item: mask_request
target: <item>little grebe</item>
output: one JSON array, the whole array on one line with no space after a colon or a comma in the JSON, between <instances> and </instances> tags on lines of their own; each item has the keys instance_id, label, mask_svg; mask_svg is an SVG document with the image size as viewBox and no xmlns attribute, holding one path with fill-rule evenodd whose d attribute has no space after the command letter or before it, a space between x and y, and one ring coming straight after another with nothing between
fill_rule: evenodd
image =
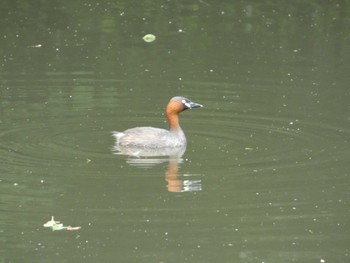
<instances>
[{"instance_id":1,"label":"little grebe","mask_svg":"<svg viewBox=\"0 0 350 263\"><path fill-rule=\"evenodd\" d=\"M129 129L122 132L113 131L113 135L116 139L116 143L117 147L131 147L154 148L154 149L161 148L167 148L182 147L186 146L187 141L184 133L179 124L179 113L185 110L195 108L203 107L201 104L195 103L188 99L180 96L176 96L171 99L167 105L166 110L166 115L170 126L170 130L163 129L151 127L138 127Z\"/></svg>"}]
</instances>

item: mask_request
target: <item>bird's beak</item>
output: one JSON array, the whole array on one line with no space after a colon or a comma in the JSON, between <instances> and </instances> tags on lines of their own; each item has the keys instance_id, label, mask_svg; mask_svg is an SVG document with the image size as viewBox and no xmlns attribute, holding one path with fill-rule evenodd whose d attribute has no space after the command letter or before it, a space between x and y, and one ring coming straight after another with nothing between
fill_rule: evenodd
<instances>
[{"instance_id":1,"label":"bird's beak","mask_svg":"<svg viewBox=\"0 0 350 263\"><path fill-rule=\"evenodd\" d=\"M190 101L189 101L185 103L186 108L189 109L198 108L203 107L203 105Z\"/></svg>"},{"instance_id":2,"label":"bird's beak","mask_svg":"<svg viewBox=\"0 0 350 263\"><path fill-rule=\"evenodd\" d=\"M195 108L199 108L204 106L202 105L197 103L191 102L190 105L189 109L190 107L190 109Z\"/></svg>"}]
</instances>

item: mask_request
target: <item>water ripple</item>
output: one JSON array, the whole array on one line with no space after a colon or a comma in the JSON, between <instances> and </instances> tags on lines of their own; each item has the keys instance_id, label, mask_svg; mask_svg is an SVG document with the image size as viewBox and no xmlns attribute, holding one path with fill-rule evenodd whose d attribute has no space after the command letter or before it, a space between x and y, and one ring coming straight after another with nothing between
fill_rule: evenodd
<instances>
[{"instance_id":1,"label":"water ripple","mask_svg":"<svg viewBox=\"0 0 350 263\"><path fill-rule=\"evenodd\" d=\"M205 148L216 148L216 151L220 153L217 158L231 160L232 165L237 166L248 166L254 171L265 169L277 170L278 169L317 165L328 162L336 147L338 155L341 150L348 141L345 138L349 136L349 130L336 127L318 122L308 122L287 118L276 118L257 115L236 114L229 116L224 112L221 117L216 115L215 124L215 129L206 129L207 125L204 123L198 125L203 127L197 132ZM327 138L332 138L332 140L327 140Z\"/></svg>"},{"instance_id":2,"label":"water ripple","mask_svg":"<svg viewBox=\"0 0 350 263\"><path fill-rule=\"evenodd\" d=\"M58 127L54 125L50 126L21 124L21 128L11 129L1 132L0 137L0 154L3 158L3 169L10 171L17 168L34 167L57 167L68 166L78 162L84 162L93 158L108 158L109 154L108 149L105 144L108 138L108 133L101 131L95 131L96 127L86 126L79 128L79 124L75 130L68 130L68 126L64 126ZM96 142L101 142L101 148L95 145ZM85 143L88 141L86 137L90 137L91 144Z\"/></svg>"}]
</instances>

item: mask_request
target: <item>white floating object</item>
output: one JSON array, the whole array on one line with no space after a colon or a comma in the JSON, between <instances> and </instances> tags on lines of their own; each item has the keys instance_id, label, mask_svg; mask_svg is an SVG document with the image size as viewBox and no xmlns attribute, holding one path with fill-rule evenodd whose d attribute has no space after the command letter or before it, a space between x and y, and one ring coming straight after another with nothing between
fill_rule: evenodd
<instances>
[{"instance_id":1,"label":"white floating object","mask_svg":"<svg viewBox=\"0 0 350 263\"><path fill-rule=\"evenodd\" d=\"M52 226L56 225L61 223L59 221L55 221L53 215L51 219L51 220L47 222L42 226L47 227L54 227Z\"/></svg>"},{"instance_id":2,"label":"white floating object","mask_svg":"<svg viewBox=\"0 0 350 263\"><path fill-rule=\"evenodd\" d=\"M156 36L152 34L146 34L143 38L144 41L148 43L149 43L153 42L156 38Z\"/></svg>"},{"instance_id":3,"label":"white floating object","mask_svg":"<svg viewBox=\"0 0 350 263\"><path fill-rule=\"evenodd\" d=\"M64 226L62 222L61 224L60 221L55 221L53 215L51 219L51 220L47 222L42 226L46 227L50 227L52 230L53 231L65 230L72 231L79 230L82 228L79 226L73 227L69 225L70 226Z\"/></svg>"}]
</instances>

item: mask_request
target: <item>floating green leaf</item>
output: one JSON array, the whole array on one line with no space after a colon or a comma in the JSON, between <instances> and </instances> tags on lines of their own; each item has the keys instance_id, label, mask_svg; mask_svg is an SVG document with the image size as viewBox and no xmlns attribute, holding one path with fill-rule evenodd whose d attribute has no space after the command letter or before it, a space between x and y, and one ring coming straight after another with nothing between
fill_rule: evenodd
<instances>
[{"instance_id":1,"label":"floating green leaf","mask_svg":"<svg viewBox=\"0 0 350 263\"><path fill-rule=\"evenodd\" d=\"M65 226L62 225L64 224L56 224L52 226L52 230L55 231L62 230L68 228Z\"/></svg>"}]
</instances>

